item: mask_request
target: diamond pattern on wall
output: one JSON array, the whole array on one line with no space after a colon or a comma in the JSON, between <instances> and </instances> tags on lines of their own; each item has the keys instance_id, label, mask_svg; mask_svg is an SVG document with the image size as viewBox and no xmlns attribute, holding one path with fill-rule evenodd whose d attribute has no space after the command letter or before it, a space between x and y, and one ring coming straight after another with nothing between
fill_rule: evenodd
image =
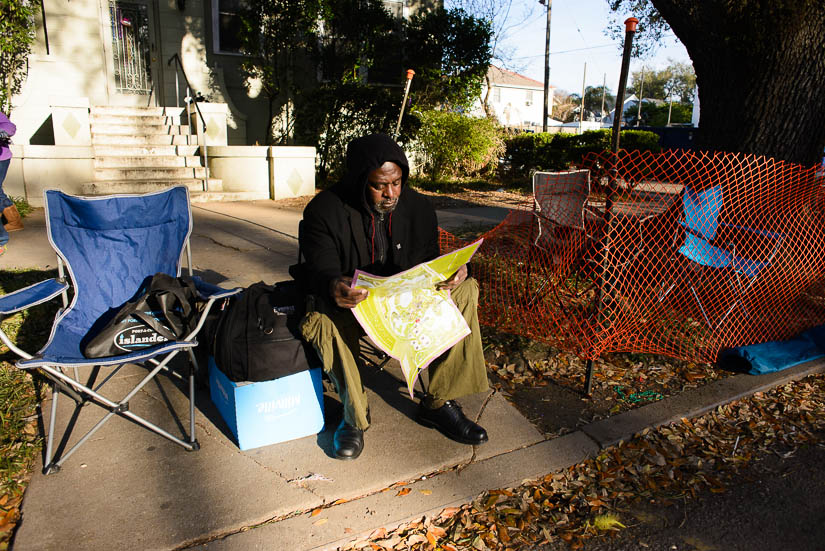
<instances>
[{"instance_id":1,"label":"diamond pattern on wall","mask_svg":"<svg viewBox=\"0 0 825 551\"><path fill-rule=\"evenodd\" d=\"M287 180L287 184L289 188L293 195L298 195L299 192L303 183L303 180L298 170L293 168L292 172Z\"/></svg>"},{"instance_id":2,"label":"diamond pattern on wall","mask_svg":"<svg viewBox=\"0 0 825 551\"><path fill-rule=\"evenodd\" d=\"M64 120L62 124L63 128L71 138L75 138L77 133L81 126L80 122L76 118L73 114L69 113Z\"/></svg>"},{"instance_id":3,"label":"diamond pattern on wall","mask_svg":"<svg viewBox=\"0 0 825 551\"><path fill-rule=\"evenodd\" d=\"M205 132L207 137L214 140L216 137L220 136L221 130L219 125L214 118L210 118L208 121Z\"/></svg>"}]
</instances>

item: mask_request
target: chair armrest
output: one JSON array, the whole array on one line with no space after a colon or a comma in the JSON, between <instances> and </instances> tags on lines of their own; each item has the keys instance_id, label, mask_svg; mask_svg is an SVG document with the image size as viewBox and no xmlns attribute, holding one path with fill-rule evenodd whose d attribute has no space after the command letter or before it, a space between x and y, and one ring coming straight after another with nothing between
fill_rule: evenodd
<instances>
[{"instance_id":1,"label":"chair armrest","mask_svg":"<svg viewBox=\"0 0 825 551\"><path fill-rule=\"evenodd\" d=\"M205 282L198 277L193 277L195 287L200 299L204 300L224 298L239 293L242 289L240 286L232 289L227 289L214 285Z\"/></svg>"},{"instance_id":2,"label":"chair armrest","mask_svg":"<svg viewBox=\"0 0 825 551\"><path fill-rule=\"evenodd\" d=\"M66 290L69 286L67 282L54 278L34 284L6 295L0 296L0 315L6 315L14 313L48 301Z\"/></svg>"},{"instance_id":3,"label":"chair armrest","mask_svg":"<svg viewBox=\"0 0 825 551\"><path fill-rule=\"evenodd\" d=\"M776 240L780 240L784 239L785 235L781 233L771 232L766 230L762 230L745 226L720 222L718 226L722 226L742 231L753 233L761 236L770 238Z\"/></svg>"}]
</instances>

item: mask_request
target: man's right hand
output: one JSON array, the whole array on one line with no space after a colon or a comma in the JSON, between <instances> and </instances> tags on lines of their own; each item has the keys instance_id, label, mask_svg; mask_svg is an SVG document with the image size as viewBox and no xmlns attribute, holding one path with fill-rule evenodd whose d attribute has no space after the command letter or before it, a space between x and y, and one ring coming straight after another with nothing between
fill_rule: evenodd
<instances>
[{"instance_id":1,"label":"man's right hand","mask_svg":"<svg viewBox=\"0 0 825 551\"><path fill-rule=\"evenodd\" d=\"M354 289L349 286L353 279L342 276L335 279L330 282L330 294L337 306L344 308L353 308L368 296L368 291L365 289Z\"/></svg>"}]
</instances>

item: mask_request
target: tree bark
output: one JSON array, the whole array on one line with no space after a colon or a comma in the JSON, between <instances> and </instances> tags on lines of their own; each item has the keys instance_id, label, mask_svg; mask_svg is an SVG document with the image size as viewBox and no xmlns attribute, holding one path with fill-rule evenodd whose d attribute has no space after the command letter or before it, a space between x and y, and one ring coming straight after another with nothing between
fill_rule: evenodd
<instances>
[{"instance_id":1,"label":"tree bark","mask_svg":"<svg viewBox=\"0 0 825 551\"><path fill-rule=\"evenodd\" d=\"M809 165L821 160L825 143L825 7L816 0L650 0L683 43L692 59L696 75L701 109L697 146L706 149L757 154Z\"/></svg>"}]
</instances>

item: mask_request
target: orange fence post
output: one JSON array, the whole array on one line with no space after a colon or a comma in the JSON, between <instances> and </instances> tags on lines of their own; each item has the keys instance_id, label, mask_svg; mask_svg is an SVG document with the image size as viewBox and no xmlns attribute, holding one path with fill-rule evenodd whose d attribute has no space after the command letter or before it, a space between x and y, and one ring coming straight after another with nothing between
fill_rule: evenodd
<instances>
[{"instance_id":1,"label":"orange fence post","mask_svg":"<svg viewBox=\"0 0 825 551\"><path fill-rule=\"evenodd\" d=\"M608 167L608 192L606 196L604 218L605 222L602 238L602 244L599 265L599 277L602 281L596 307L597 320L601 318L601 308L604 296L605 285L602 279L605 271L603 266L610 253L611 239L610 227L612 219L613 206L617 185L617 168L621 123L624 107L624 97L626 88L632 44L638 22L638 18L632 17L625 20L626 32L619 84L614 111L611 140L611 151L612 155ZM593 360L588 358L586 368L585 394L589 396L592 392Z\"/></svg>"}]
</instances>

